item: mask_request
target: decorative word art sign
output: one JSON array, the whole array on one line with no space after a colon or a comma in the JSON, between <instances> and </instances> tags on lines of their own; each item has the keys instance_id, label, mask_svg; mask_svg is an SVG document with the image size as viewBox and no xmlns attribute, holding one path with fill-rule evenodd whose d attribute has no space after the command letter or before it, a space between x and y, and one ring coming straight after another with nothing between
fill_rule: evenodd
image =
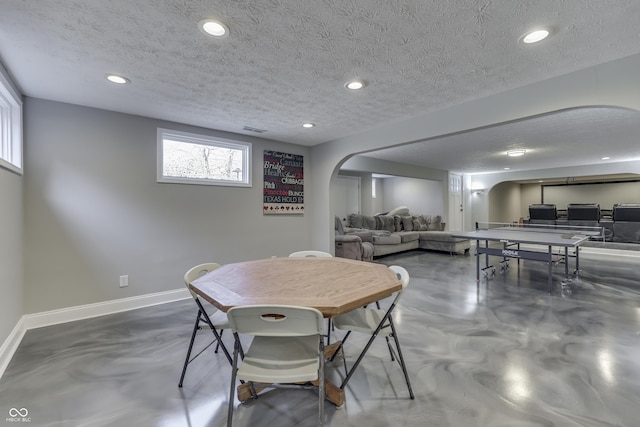
<instances>
[{"instance_id":1,"label":"decorative word art sign","mask_svg":"<svg viewBox=\"0 0 640 427\"><path fill-rule=\"evenodd\" d=\"M263 198L263 214L304 214L304 186L303 163L303 156L267 150L265 150L263 167L264 173Z\"/></svg>"}]
</instances>

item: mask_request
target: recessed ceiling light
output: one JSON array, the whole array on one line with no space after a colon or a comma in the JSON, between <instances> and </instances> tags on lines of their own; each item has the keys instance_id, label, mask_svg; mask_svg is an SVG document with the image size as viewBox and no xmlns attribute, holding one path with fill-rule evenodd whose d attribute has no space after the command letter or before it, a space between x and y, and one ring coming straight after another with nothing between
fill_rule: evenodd
<instances>
[{"instance_id":1,"label":"recessed ceiling light","mask_svg":"<svg viewBox=\"0 0 640 427\"><path fill-rule=\"evenodd\" d=\"M510 170L510 168L509 167L505 167L504 170Z\"/></svg>"},{"instance_id":2,"label":"recessed ceiling light","mask_svg":"<svg viewBox=\"0 0 640 427\"><path fill-rule=\"evenodd\" d=\"M116 84L125 84L130 83L130 80L122 76L114 74L108 74L104 77L109 81Z\"/></svg>"},{"instance_id":3,"label":"recessed ceiling light","mask_svg":"<svg viewBox=\"0 0 640 427\"><path fill-rule=\"evenodd\" d=\"M524 35L521 39L523 43L527 44L536 43L541 41L548 37L550 33L549 30L545 29L540 29L528 33Z\"/></svg>"},{"instance_id":4,"label":"recessed ceiling light","mask_svg":"<svg viewBox=\"0 0 640 427\"><path fill-rule=\"evenodd\" d=\"M218 38L222 38L228 36L229 32L229 29L226 25L219 21L211 19L206 19L199 22L199 28L206 34Z\"/></svg>"},{"instance_id":5,"label":"recessed ceiling light","mask_svg":"<svg viewBox=\"0 0 640 427\"><path fill-rule=\"evenodd\" d=\"M302 126L304 128L311 128L315 127L315 124L313 123L303 123Z\"/></svg>"},{"instance_id":6,"label":"recessed ceiling light","mask_svg":"<svg viewBox=\"0 0 640 427\"><path fill-rule=\"evenodd\" d=\"M511 150L507 151L507 155L510 157L516 157L523 156L526 152L526 150L522 149L519 149L515 150Z\"/></svg>"},{"instance_id":7,"label":"recessed ceiling light","mask_svg":"<svg viewBox=\"0 0 640 427\"><path fill-rule=\"evenodd\" d=\"M601 160L608 160L611 158L608 156L604 156L606 157L602 157Z\"/></svg>"},{"instance_id":8,"label":"recessed ceiling light","mask_svg":"<svg viewBox=\"0 0 640 427\"><path fill-rule=\"evenodd\" d=\"M365 83L361 81L356 80L346 83L345 86L346 88L352 90L357 90L363 88L365 85Z\"/></svg>"}]
</instances>

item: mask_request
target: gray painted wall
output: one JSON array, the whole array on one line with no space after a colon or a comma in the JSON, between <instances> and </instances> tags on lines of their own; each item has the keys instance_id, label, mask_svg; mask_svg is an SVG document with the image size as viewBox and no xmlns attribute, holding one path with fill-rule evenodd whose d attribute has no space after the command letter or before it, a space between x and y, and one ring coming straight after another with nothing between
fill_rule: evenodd
<instances>
[{"instance_id":1,"label":"gray painted wall","mask_svg":"<svg viewBox=\"0 0 640 427\"><path fill-rule=\"evenodd\" d=\"M0 294L0 346L5 341L23 314L23 279L22 274L23 258L22 241L23 219L23 201L22 197L23 177L0 167Z\"/></svg>"},{"instance_id":2,"label":"gray painted wall","mask_svg":"<svg viewBox=\"0 0 640 427\"><path fill-rule=\"evenodd\" d=\"M544 186L544 203L556 204L557 209L566 209L567 204L572 203L599 203L602 209L612 209L613 205L617 203L640 203L640 182L620 182L616 183L605 183L574 185L550 186Z\"/></svg>"},{"instance_id":3,"label":"gray painted wall","mask_svg":"<svg viewBox=\"0 0 640 427\"><path fill-rule=\"evenodd\" d=\"M439 181L411 178L396 177L382 179L382 188L384 196L384 203L382 211L389 211L400 206L407 206L412 214L438 215L442 216L444 211L443 202L443 183ZM448 222L445 218L443 221Z\"/></svg>"},{"instance_id":4,"label":"gray painted wall","mask_svg":"<svg viewBox=\"0 0 640 427\"><path fill-rule=\"evenodd\" d=\"M521 188L520 184L509 182L505 182L497 185L492 188L488 195L489 199L489 221L493 222L510 223L514 221L518 221L521 216ZM487 197L484 192L476 195L476 197Z\"/></svg>"},{"instance_id":5,"label":"gray painted wall","mask_svg":"<svg viewBox=\"0 0 640 427\"><path fill-rule=\"evenodd\" d=\"M262 216L262 155L264 148L305 155L305 190L308 192L310 156L306 147L253 138L253 188L242 188L156 183L156 130L160 127L229 138L234 135L135 116L36 99L27 98L25 105L25 221L24 300L25 314L182 288L182 275L190 266L207 261L226 263L276 256L285 256L294 250L311 249L310 227L311 213L300 216ZM129 288L119 288L119 275L129 275ZM313 202L307 197L305 207L306 211L313 211Z\"/></svg>"}]
</instances>

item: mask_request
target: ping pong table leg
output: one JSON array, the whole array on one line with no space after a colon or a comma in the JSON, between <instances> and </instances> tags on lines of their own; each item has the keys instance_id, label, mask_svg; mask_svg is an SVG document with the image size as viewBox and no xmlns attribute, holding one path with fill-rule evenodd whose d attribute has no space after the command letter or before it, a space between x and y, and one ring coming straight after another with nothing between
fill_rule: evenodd
<instances>
[{"instance_id":1,"label":"ping pong table leg","mask_svg":"<svg viewBox=\"0 0 640 427\"><path fill-rule=\"evenodd\" d=\"M476 243L476 261L477 279L477 283L479 287L480 277L480 240L477 240Z\"/></svg>"},{"instance_id":2,"label":"ping pong table leg","mask_svg":"<svg viewBox=\"0 0 640 427\"><path fill-rule=\"evenodd\" d=\"M552 253L552 246L548 246L548 293L551 294L552 292L553 285L552 276L552 266L553 262Z\"/></svg>"},{"instance_id":3,"label":"ping pong table leg","mask_svg":"<svg viewBox=\"0 0 640 427\"><path fill-rule=\"evenodd\" d=\"M568 273L569 263L568 248L569 247L565 246L565 251L564 255L565 261L565 278L568 279L569 277L569 271Z\"/></svg>"}]
</instances>

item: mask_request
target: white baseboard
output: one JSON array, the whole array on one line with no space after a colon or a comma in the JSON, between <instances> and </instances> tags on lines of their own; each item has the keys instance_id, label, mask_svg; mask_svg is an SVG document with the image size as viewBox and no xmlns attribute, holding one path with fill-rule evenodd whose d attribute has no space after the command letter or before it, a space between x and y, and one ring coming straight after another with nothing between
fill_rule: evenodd
<instances>
[{"instance_id":1,"label":"white baseboard","mask_svg":"<svg viewBox=\"0 0 640 427\"><path fill-rule=\"evenodd\" d=\"M9 335L0 348L0 379L23 338L26 331L26 328L24 324L24 316L19 319L19 320Z\"/></svg>"},{"instance_id":2,"label":"white baseboard","mask_svg":"<svg viewBox=\"0 0 640 427\"><path fill-rule=\"evenodd\" d=\"M27 330L95 317L141 308L181 300L191 298L191 296L186 288L150 294L66 308L31 314L23 315L0 348L0 379L17 349Z\"/></svg>"}]
</instances>

